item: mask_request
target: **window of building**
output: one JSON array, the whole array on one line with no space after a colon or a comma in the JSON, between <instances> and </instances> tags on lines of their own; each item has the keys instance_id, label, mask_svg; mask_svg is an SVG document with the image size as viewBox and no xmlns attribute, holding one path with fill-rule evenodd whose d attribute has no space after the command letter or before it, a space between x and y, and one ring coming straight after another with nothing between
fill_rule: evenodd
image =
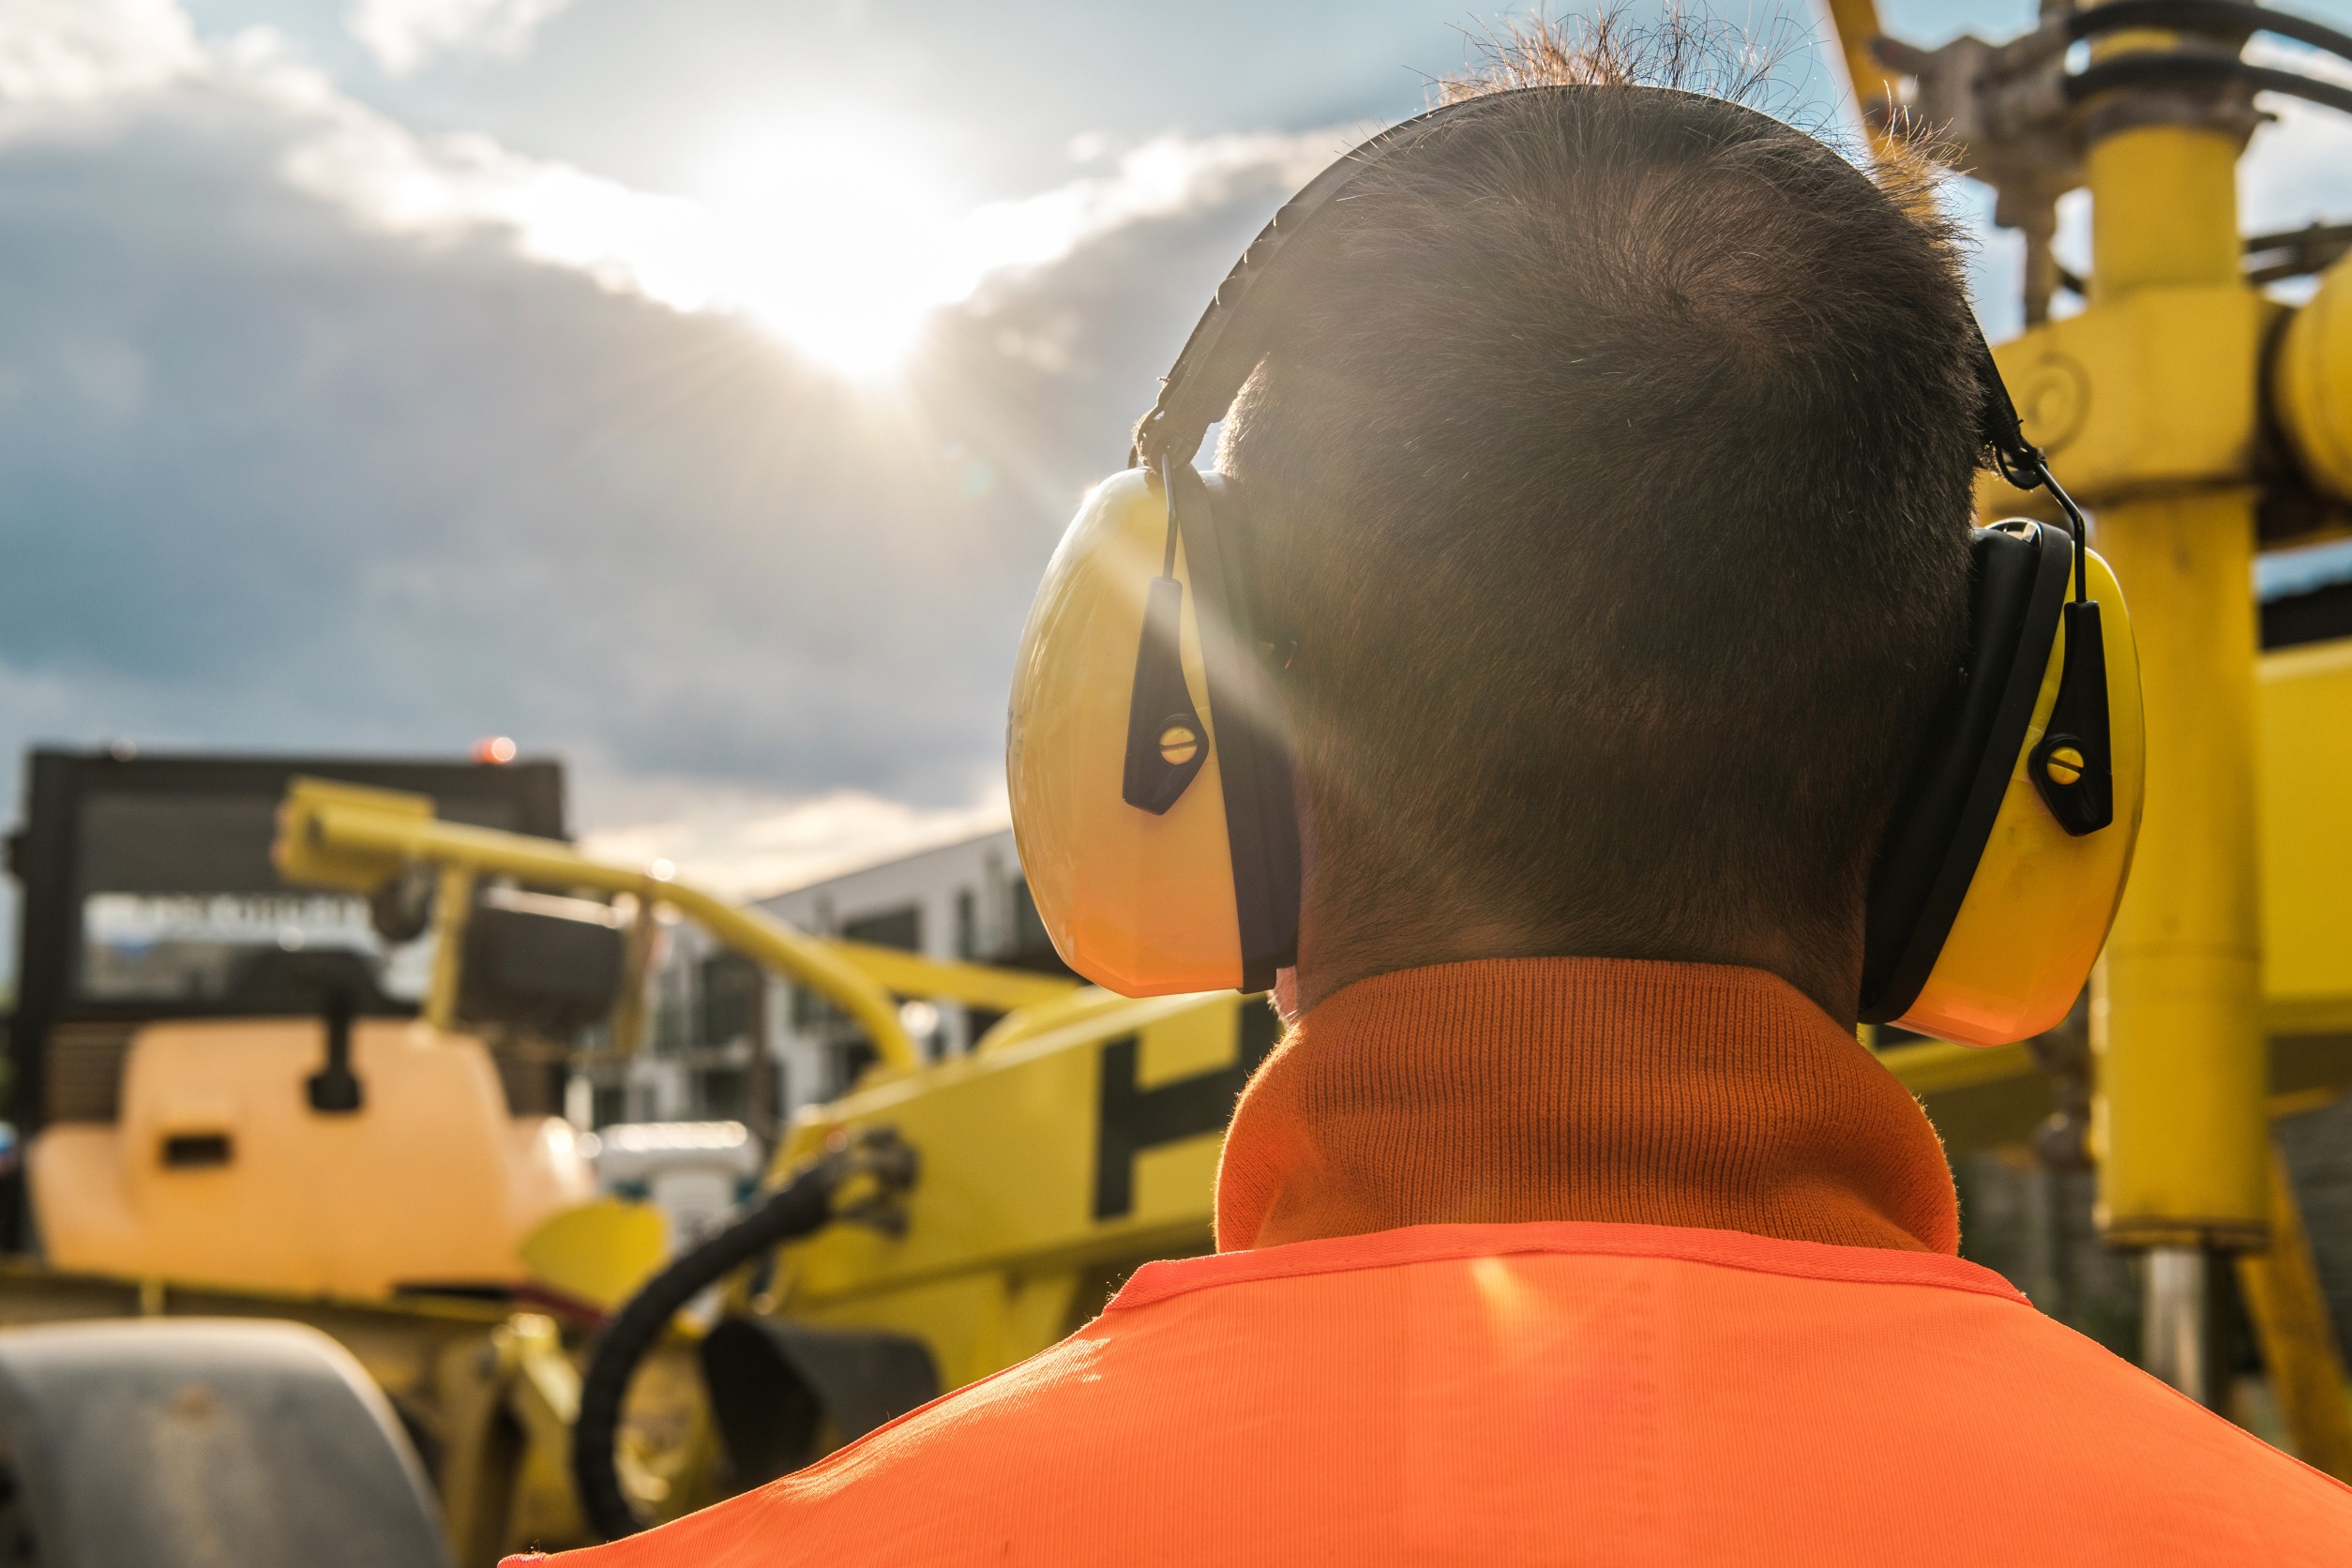
<instances>
[{"instance_id":1,"label":"window of building","mask_svg":"<svg viewBox=\"0 0 2352 1568\"><path fill-rule=\"evenodd\" d=\"M791 988L790 1013L793 1030L804 1033L814 1032L834 1024L846 1021L846 1016L821 993L807 986L795 984Z\"/></svg>"},{"instance_id":2,"label":"window of building","mask_svg":"<svg viewBox=\"0 0 2352 1568\"><path fill-rule=\"evenodd\" d=\"M668 995L657 999L652 1011L649 1032L651 1048L656 1053L666 1054L685 1050L691 1043L691 1012L684 996Z\"/></svg>"},{"instance_id":3,"label":"window of building","mask_svg":"<svg viewBox=\"0 0 2352 1568\"><path fill-rule=\"evenodd\" d=\"M695 1070L691 1089L694 1117L703 1120L746 1120L750 1110L749 1075L743 1067L711 1067Z\"/></svg>"},{"instance_id":4,"label":"window of building","mask_svg":"<svg viewBox=\"0 0 2352 1568\"><path fill-rule=\"evenodd\" d=\"M923 950L921 910L918 905L908 905L848 919L842 923L840 934L844 940L919 953Z\"/></svg>"},{"instance_id":5,"label":"window of building","mask_svg":"<svg viewBox=\"0 0 2352 1568\"><path fill-rule=\"evenodd\" d=\"M698 991L698 1034L701 1045L723 1046L747 1040L756 1046L761 1042L766 984L765 972L757 962L737 952L725 950L704 958L700 965Z\"/></svg>"},{"instance_id":6,"label":"window of building","mask_svg":"<svg viewBox=\"0 0 2352 1568\"><path fill-rule=\"evenodd\" d=\"M820 994L806 986L791 987L790 1016L795 1032L817 1034L826 1042L819 1094L829 1099L848 1091L876 1055L871 1046L842 1013ZM919 905L910 904L869 912L841 921L837 931L843 940L918 953L922 951L922 912Z\"/></svg>"},{"instance_id":7,"label":"window of building","mask_svg":"<svg viewBox=\"0 0 2352 1568\"><path fill-rule=\"evenodd\" d=\"M960 959L971 960L978 957L979 947L976 895L971 888L957 890L954 902L955 934L955 956Z\"/></svg>"},{"instance_id":8,"label":"window of building","mask_svg":"<svg viewBox=\"0 0 2352 1568\"><path fill-rule=\"evenodd\" d=\"M862 1074L879 1058L871 1044L862 1035L832 1047L826 1053L827 1083L822 1097L830 1100L850 1093Z\"/></svg>"}]
</instances>

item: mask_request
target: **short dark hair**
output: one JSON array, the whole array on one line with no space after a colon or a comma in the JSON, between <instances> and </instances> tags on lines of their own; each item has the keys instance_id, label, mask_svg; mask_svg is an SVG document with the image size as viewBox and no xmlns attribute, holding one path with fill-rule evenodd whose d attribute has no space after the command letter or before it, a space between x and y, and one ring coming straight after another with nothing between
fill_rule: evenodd
<instances>
[{"instance_id":1,"label":"short dark hair","mask_svg":"<svg viewBox=\"0 0 2352 1568\"><path fill-rule=\"evenodd\" d=\"M1435 898L1549 934L1559 952L1666 958L1704 950L1708 935L1767 921L1796 937L1854 926L1875 851L1929 715L1952 682L1964 637L1973 472L1979 463L1973 327L1950 232L1915 186L1892 193L1815 137L1715 96L1627 84L1625 70L1569 50L1548 63L1527 45L1560 41L1548 29L1507 40L1485 87L1568 83L1552 91L1496 93L1440 133L1358 178L1332 219L1300 240L1304 287L1227 424L1220 462L1250 500L1273 610L1299 639L1288 681L1316 839L1318 911L1357 924Z\"/></svg>"}]
</instances>

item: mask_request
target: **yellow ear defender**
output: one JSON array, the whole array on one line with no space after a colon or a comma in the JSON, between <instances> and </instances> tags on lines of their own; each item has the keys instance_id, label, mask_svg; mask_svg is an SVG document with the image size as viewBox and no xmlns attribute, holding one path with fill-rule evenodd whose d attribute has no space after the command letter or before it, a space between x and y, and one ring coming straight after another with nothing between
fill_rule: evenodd
<instances>
[{"instance_id":1,"label":"yellow ear defender","mask_svg":"<svg viewBox=\"0 0 2352 1568\"><path fill-rule=\"evenodd\" d=\"M2103 943L2124 884L2140 816L2144 754L2137 659L2121 593L2105 562L2063 532L2035 521L2012 521L1972 533L1970 639L1960 679L1935 722L1875 864L1865 927L1862 1018L1973 1045L2005 1044L2054 1027L2073 1005Z\"/></svg>"},{"instance_id":2,"label":"yellow ear defender","mask_svg":"<svg viewBox=\"0 0 2352 1568\"><path fill-rule=\"evenodd\" d=\"M1192 466L1199 443L1260 360L1286 277L1279 255L1356 175L1491 98L1472 98L1401 124L1341 158L1283 207L1228 275L1138 428L1130 467L1090 491L1051 560L1022 635L1008 711L1007 773L1017 841L1036 909L1063 958L1087 978L1129 996L1265 987L1295 957L1300 882L1299 826L1279 675L1285 639L1259 622L1248 517L1237 487ZM2050 492L2070 527L2016 520L1972 532L1968 651L1915 766L1874 866L1866 924L1862 1017L1972 1044L2006 1043L2054 1026L2075 1000L2104 941L2127 874L2142 805L2143 737L2136 658L2122 593L2105 563L2087 549L2084 519L2023 433L1987 347L1980 339L1981 433L2012 483Z\"/></svg>"},{"instance_id":3,"label":"yellow ear defender","mask_svg":"<svg viewBox=\"0 0 2352 1568\"><path fill-rule=\"evenodd\" d=\"M1037 910L1063 957L1088 979L1131 996L1226 988L1264 989L1293 953L1298 914L1299 854L1286 728L1236 561L1218 516L1232 511L1232 493L1218 476L1199 474L1185 459L1123 471L1091 490L1048 565L1021 641L1008 720L1008 777L1022 867Z\"/></svg>"}]
</instances>

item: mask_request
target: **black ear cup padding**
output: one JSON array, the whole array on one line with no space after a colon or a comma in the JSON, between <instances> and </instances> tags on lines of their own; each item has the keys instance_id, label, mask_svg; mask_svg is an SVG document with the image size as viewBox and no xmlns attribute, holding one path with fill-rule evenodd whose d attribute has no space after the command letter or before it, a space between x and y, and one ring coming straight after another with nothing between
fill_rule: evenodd
<instances>
[{"instance_id":1,"label":"black ear cup padding","mask_svg":"<svg viewBox=\"0 0 2352 1568\"><path fill-rule=\"evenodd\" d=\"M1927 980L1979 864L2024 742L2059 626L2073 563L2073 544L2064 532L2034 522L1971 531L1970 638L1961 676L1934 719L1874 866L1866 917L1861 1016L1865 1022L1891 1022L1907 1012Z\"/></svg>"},{"instance_id":2,"label":"black ear cup padding","mask_svg":"<svg viewBox=\"0 0 2352 1568\"><path fill-rule=\"evenodd\" d=\"M1295 962L1300 891L1300 854L1288 726L1252 622L1251 563L1245 557L1249 532L1238 488L1182 461L1168 464L1171 496L1196 599L1214 741L1219 759L1234 884L1245 992L1271 988L1274 970Z\"/></svg>"}]
</instances>

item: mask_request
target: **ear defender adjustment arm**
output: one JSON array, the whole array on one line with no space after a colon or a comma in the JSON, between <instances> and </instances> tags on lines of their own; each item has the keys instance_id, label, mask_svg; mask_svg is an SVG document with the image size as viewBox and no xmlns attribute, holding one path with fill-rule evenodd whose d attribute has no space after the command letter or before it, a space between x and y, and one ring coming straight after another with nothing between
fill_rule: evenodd
<instances>
[{"instance_id":1,"label":"ear defender adjustment arm","mask_svg":"<svg viewBox=\"0 0 2352 1568\"><path fill-rule=\"evenodd\" d=\"M2073 545L2073 596L2063 609L2064 658L2058 689L2043 735L2028 755L2028 773L2045 805L2067 834L2080 837L2109 826L2114 819L2111 741L2106 667L2101 607L2088 593L2088 535L2085 516L2050 470L2045 455L2024 438L2020 423L1987 350L1985 355L1987 438L2004 479L2021 490L2043 490L2055 500L2067 519Z\"/></svg>"},{"instance_id":2,"label":"ear defender adjustment arm","mask_svg":"<svg viewBox=\"0 0 2352 1568\"><path fill-rule=\"evenodd\" d=\"M1181 798L1208 758L1210 736L1194 701L1183 669L1181 638L1184 587L1174 575L1179 535L1173 489L1164 455L1159 465L1160 483L1168 502L1168 521L1162 572L1149 582L1129 710L1123 792L1125 804L1162 816Z\"/></svg>"},{"instance_id":3,"label":"ear defender adjustment arm","mask_svg":"<svg viewBox=\"0 0 2352 1568\"><path fill-rule=\"evenodd\" d=\"M2094 600L2077 599L2067 604L2063 612L2064 659L2058 692L2043 736L2031 752L2028 764L2032 779L2052 814L2070 836L2081 837L2109 826L2114 818L2107 686L2101 608Z\"/></svg>"}]
</instances>

